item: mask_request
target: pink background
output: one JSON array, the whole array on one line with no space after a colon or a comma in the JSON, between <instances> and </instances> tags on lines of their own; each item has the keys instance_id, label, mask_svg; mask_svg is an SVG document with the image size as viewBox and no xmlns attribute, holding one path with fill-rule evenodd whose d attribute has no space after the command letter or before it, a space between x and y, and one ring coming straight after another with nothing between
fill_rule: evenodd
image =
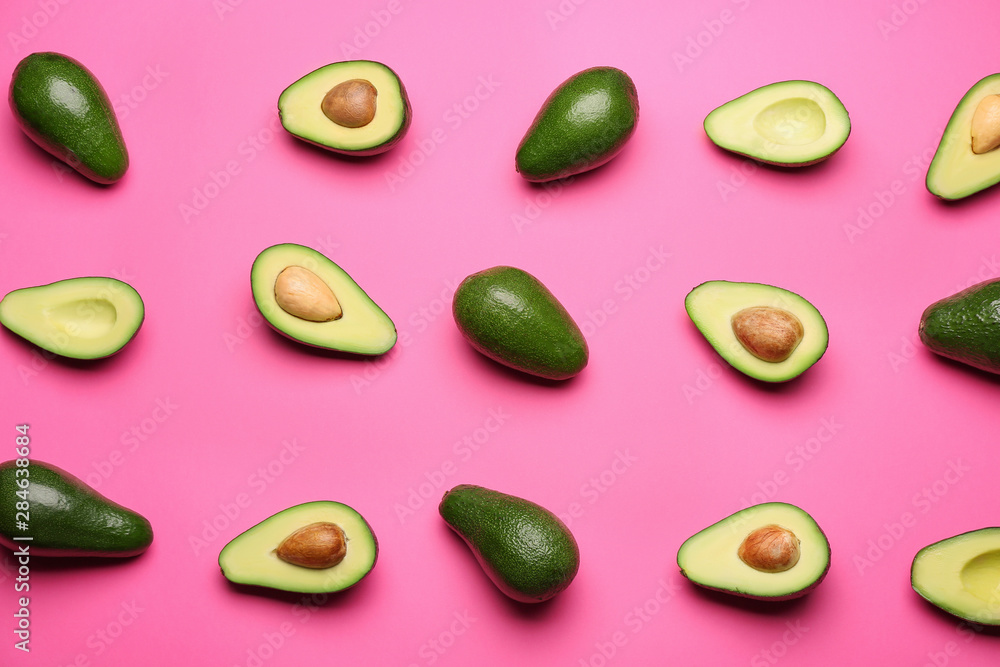
<instances>
[{"instance_id":1,"label":"pink background","mask_svg":"<svg viewBox=\"0 0 1000 667\"><path fill-rule=\"evenodd\" d=\"M998 67L995 2L845 1L834 6L743 0L690 3L515 0L503 3L385 1L260 3L224 0L147 5L17 0L0 9L3 72L32 51L54 50L74 56L96 73L116 105L133 164L121 184L103 189L59 168L7 118L0 125L0 292L82 275L112 275L129 281L145 299L147 318L135 341L111 360L89 365L50 360L8 332L0 336L4 459L14 458L14 425L29 422L33 457L64 467L150 519L157 537L147 554L126 562L31 561L32 653L13 650L14 568L9 552L0 556L2 664L301 665L305 662L398 665L811 664L996 664L997 636L976 632L923 602L909 587L909 562L922 545L996 523L997 379L932 356L915 338L924 307L973 282L1000 276L995 191L949 206L928 195L922 180L945 123L965 90ZM767 606L705 593L682 580L675 563L676 549L690 534L761 499L793 502L813 514L833 544L833 567L821 587L801 601ZM229 586L216 567L217 552L235 535L282 508L320 498L350 503L370 521L381 542L380 562L363 584L318 606L310 597L253 594ZM260 325L250 294L249 265L263 248L283 241L315 246L344 267L395 320L401 342L380 361L326 355L289 342ZM450 317L450 292L465 275L498 264L518 265L544 281L585 329L592 363L576 380L555 386L537 383L488 362L462 341ZM527 497L567 517L583 553L574 585L550 604L525 608L501 596L435 511L443 491L470 482ZM686 318L682 299L695 284L715 279L773 283L802 294L825 314L832 338L826 357L794 383L765 387L726 367ZM402 145L378 159L345 161L285 135L276 122L276 100L283 87L315 67L349 58L376 59L398 70L410 94L415 120ZM531 188L513 170L513 151L542 101L565 77L593 65L615 65L632 75L639 92L642 120L626 150L610 164L565 186ZM795 77L830 86L850 111L854 130L842 151L823 165L794 172L757 167L710 144L700 124L711 108L761 85Z\"/></svg>"}]
</instances>

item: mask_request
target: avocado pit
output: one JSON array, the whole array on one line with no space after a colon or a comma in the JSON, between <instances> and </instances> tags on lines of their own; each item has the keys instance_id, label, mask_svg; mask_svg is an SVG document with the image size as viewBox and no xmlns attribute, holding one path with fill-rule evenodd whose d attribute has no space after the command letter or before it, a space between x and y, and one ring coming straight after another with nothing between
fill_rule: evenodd
<instances>
[{"instance_id":1,"label":"avocado pit","mask_svg":"<svg viewBox=\"0 0 1000 667\"><path fill-rule=\"evenodd\" d=\"M278 558L290 564L312 569L326 569L336 566L345 558L347 551L347 539L341 527L331 522L316 522L297 529L283 540L274 552Z\"/></svg>"},{"instance_id":2,"label":"avocado pit","mask_svg":"<svg viewBox=\"0 0 1000 667\"><path fill-rule=\"evenodd\" d=\"M782 572L790 569L796 565L800 557L800 541L792 531L775 524L769 524L753 531L743 540L738 549L738 556L744 563L758 571L771 573Z\"/></svg>"},{"instance_id":3,"label":"avocado pit","mask_svg":"<svg viewBox=\"0 0 1000 667\"><path fill-rule=\"evenodd\" d=\"M731 323L734 334L746 350L761 360L775 363L783 361L789 357L804 337L804 329L801 321L793 313L779 308L764 306L753 306L741 310L732 316Z\"/></svg>"},{"instance_id":4,"label":"avocado pit","mask_svg":"<svg viewBox=\"0 0 1000 667\"><path fill-rule=\"evenodd\" d=\"M275 299L281 309L294 317L313 322L328 322L342 318L343 312L340 303L333 291L317 274L301 266L293 265L285 268L277 276L274 286Z\"/></svg>"},{"instance_id":5,"label":"avocado pit","mask_svg":"<svg viewBox=\"0 0 1000 667\"><path fill-rule=\"evenodd\" d=\"M321 103L321 110L328 119L340 126L350 128L359 128L369 124L374 118L376 111L377 89L366 79L351 79L340 83L328 90Z\"/></svg>"},{"instance_id":6,"label":"avocado pit","mask_svg":"<svg viewBox=\"0 0 1000 667\"><path fill-rule=\"evenodd\" d=\"M991 94L984 97L979 103L973 115L971 126L972 151L976 154L983 154L991 151L1000 146L1000 94Z\"/></svg>"}]
</instances>

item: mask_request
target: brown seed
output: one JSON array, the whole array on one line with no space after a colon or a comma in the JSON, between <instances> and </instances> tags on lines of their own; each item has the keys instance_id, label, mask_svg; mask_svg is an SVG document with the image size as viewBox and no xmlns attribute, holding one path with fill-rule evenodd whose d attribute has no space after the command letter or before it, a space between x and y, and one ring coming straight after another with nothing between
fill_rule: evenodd
<instances>
[{"instance_id":1,"label":"brown seed","mask_svg":"<svg viewBox=\"0 0 1000 667\"><path fill-rule=\"evenodd\" d=\"M321 102L321 109L325 116L338 125L349 128L357 128L365 126L372 121L376 112L377 89L368 81L363 79L351 79L338 84L328 91Z\"/></svg>"},{"instance_id":2,"label":"brown seed","mask_svg":"<svg viewBox=\"0 0 1000 667\"><path fill-rule=\"evenodd\" d=\"M1000 146L1000 95L992 94L984 97L977 106L971 122L971 129L972 151L976 154L982 154L993 150Z\"/></svg>"},{"instance_id":3,"label":"brown seed","mask_svg":"<svg viewBox=\"0 0 1000 667\"><path fill-rule=\"evenodd\" d=\"M785 571L793 567L798 561L800 557L800 540L789 530L775 524L769 524L753 531L744 539L738 549L738 556L745 563L756 570L773 573Z\"/></svg>"},{"instance_id":4,"label":"brown seed","mask_svg":"<svg viewBox=\"0 0 1000 667\"><path fill-rule=\"evenodd\" d=\"M756 306L743 309L732 316L731 323L734 333L744 348L756 357L769 362L779 362L788 358L804 337L804 329L800 320L792 313L779 308L760 306Z\"/></svg>"},{"instance_id":5,"label":"brown seed","mask_svg":"<svg viewBox=\"0 0 1000 667\"><path fill-rule=\"evenodd\" d=\"M338 319L343 315L341 305L330 287L317 275L308 269L295 265L284 268L277 276L274 287L275 298L279 306L290 315L312 322L326 322Z\"/></svg>"},{"instance_id":6,"label":"brown seed","mask_svg":"<svg viewBox=\"0 0 1000 667\"><path fill-rule=\"evenodd\" d=\"M275 552L279 559L291 564L312 569L324 569L332 567L340 563L347 554L347 542L344 532L338 525L328 522L316 522L298 529L283 540Z\"/></svg>"}]
</instances>

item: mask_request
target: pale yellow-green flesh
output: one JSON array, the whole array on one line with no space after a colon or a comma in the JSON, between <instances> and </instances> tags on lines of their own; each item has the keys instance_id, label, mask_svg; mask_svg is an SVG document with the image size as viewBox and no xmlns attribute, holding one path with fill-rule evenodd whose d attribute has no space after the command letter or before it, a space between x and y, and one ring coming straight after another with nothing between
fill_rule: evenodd
<instances>
[{"instance_id":1,"label":"pale yellow-green flesh","mask_svg":"<svg viewBox=\"0 0 1000 667\"><path fill-rule=\"evenodd\" d=\"M100 277L87 277L63 280L46 285L15 290L6 295L0 303L0 322L10 330L42 348L62 356L81 359L91 359L109 356L123 347L134 335L144 319L144 305L138 293L129 285L115 279Z\"/></svg>"},{"instance_id":2,"label":"pale yellow-green flesh","mask_svg":"<svg viewBox=\"0 0 1000 667\"><path fill-rule=\"evenodd\" d=\"M265 249L255 260L251 273L252 290L255 301L262 314L271 325L282 333L308 345L358 354L383 354L396 343L397 333L392 321L345 271L323 255L307 247L295 244L282 244ZM288 313L279 306L274 296L274 285L279 273L289 266L300 266L313 272L331 288L343 310L342 318L326 322L308 321Z\"/></svg>"},{"instance_id":3,"label":"pale yellow-green flesh","mask_svg":"<svg viewBox=\"0 0 1000 667\"><path fill-rule=\"evenodd\" d=\"M377 543L368 525L358 513L346 505L330 501L319 501L292 507L268 518L235 538L224 547L219 557L219 565L225 577L234 583L260 586L282 590L308 593L337 591L351 586L362 578L372 569L377 557ZM329 522L337 524L344 531L347 542L347 551L343 560L332 568L313 569L287 563L276 556L275 550L284 539L299 528L317 522Z\"/></svg>"},{"instance_id":4,"label":"pale yellow-green flesh","mask_svg":"<svg viewBox=\"0 0 1000 667\"><path fill-rule=\"evenodd\" d=\"M811 517L800 509L784 503L768 503L743 510L699 532L683 543L678 552L677 561L686 577L702 586L749 596L765 598L778 598L791 595L808 588L823 576L828 569L830 555L829 544L823 532ZM800 541L800 556L798 562L789 569L781 572L763 572L750 567L739 558L738 551L740 545L750 532L772 523L791 531Z\"/></svg>"},{"instance_id":5,"label":"pale yellow-green flesh","mask_svg":"<svg viewBox=\"0 0 1000 667\"><path fill-rule=\"evenodd\" d=\"M387 67L368 61L351 61L329 65L306 75L287 88L280 96L278 104L283 126L291 133L310 141L346 151L359 151L383 144L395 136L404 122L405 106L398 78ZM363 79L369 81L377 91L375 116L370 123L358 128L343 127L328 118L321 109L321 103L327 92L340 83L353 79Z\"/></svg>"},{"instance_id":6,"label":"pale yellow-green flesh","mask_svg":"<svg viewBox=\"0 0 1000 667\"><path fill-rule=\"evenodd\" d=\"M1000 93L1000 73L984 78L972 87L959 103L947 125L938 148L928 170L926 184L929 191L936 196L949 200L960 199L1000 182L1000 148L981 154L972 153L971 127L973 115L981 100L988 95Z\"/></svg>"},{"instance_id":7,"label":"pale yellow-green flesh","mask_svg":"<svg viewBox=\"0 0 1000 667\"><path fill-rule=\"evenodd\" d=\"M788 81L768 85L750 92L715 109L706 117L704 125L707 135L720 147L770 163L791 165L812 163L829 156L843 145L850 132L849 115L840 100L828 89L816 83L804 81Z\"/></svg>"},{"instance_id":8,"label":"pale yellow-green flesh","mask_svg":"<svg viewBox=\"0 0 1000 667\"><path fill-rule=\"evenodd\" d=\"M1000 528L988 528L963 534L931 545L920 551L914 559L911 570L911 583L916 592L935 605L957 616L983 624L1000 625Z\"/></svg>"},{"instance_id":9,"label":"pale yellow-green flesh","mask_svg":"<svg viewBox=\"0 0 1000 667\"><path fill-rule=\"evenodd\" d=\"M802 373L823 356L828 344L828 328L819 311L805 299L790 291L764 284L721 281L710 281L696 287L686 297L685 306L690 318L708 341L729 364L748 375L764 381L777 382L787 380ZM754 356L744 347L733 331L731 317L741 310L753 306L766 306L783 309L795 315L803 325L803 338L789 357L779 362L765 361Z\"/></svg>"}]
</instances>

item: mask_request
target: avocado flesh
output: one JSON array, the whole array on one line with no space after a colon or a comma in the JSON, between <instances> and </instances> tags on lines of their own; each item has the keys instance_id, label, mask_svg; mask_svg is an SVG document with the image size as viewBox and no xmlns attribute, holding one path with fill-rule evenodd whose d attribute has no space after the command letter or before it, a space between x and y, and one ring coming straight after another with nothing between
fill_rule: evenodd
<instances>
[{"instance_id":1,"label":"avocado flesh","mask_svg":"<svg viewBox=\"0 0 1000 667\"><path fill-rule=\"evenodd\" d=\"M406 90L398 76L392 69L378 62L358 60L333 63L309 73L288 86L279 96L278 107L282 126L291 134L305 141L337 153L360 156L375 155L389 150L403 138L411 122L412 113ZM321 108L322 102L327 93L337 85L355 79L369 82L377 90L376 111L373 120L360 127L346 127L338 124L326 116Z\"/></svg>"},{"instance_id":2,"label":"avocado flesh","mask_svg":"<svg viewBox=\"0 0 1000 667\"><path fill-rule=\"evenodd\" d=\"M562 305L537 278L520 269L507 266L498 266L467 276L457 288L453 298L453 316L461 334L476 350L497 362L528 374L552 380L564 380L579 374L588 364L589 350L582 332Z\"/></svg>"},{"instance_id":3,"label":"avocado flesh","mask_svg":"<svg viewBox=\"0 0 1000 667\"><path fill-rule=\"evenodd\" d=\"M685 298L685 307L690 318L709 343L731 366L749 376L765 382L781 382L791 380L804 372L821 358L827 349L829 337L826 323L819 311L801 296L782 288L757 283L718 281L709 281L694 288ZM732 316L745 308L756 306L774 307L794 314L803 325L803 337L787 359L779 362L765 361L751 354L735 335L732 324Z\"/></svg>"},{"instance_id":4,"label":"avocado flesh","mask_svg":"<svg viewBox=\"0 0 1000 667\"><path fill-rule=\"evenodd\" d=\"M129 285L116 279L104 277L83 277L64 280L45 285L14 290L0 300L0 324L39 347L64 357L79 359L95 359L107 357L121 350L136 334L144 319L144 304L138 293Z\"/></svg>"},{"instance_id":5,"label":"avocado flesh","mask_svg":"<svg viewBox=\"0 0 1000 667\"><path fill-rule=\"evenodd\" d=\"M1000 527L990 527L961 534L935 543L923 548L916 554L911 567L911 586L920 596L941 609L955 616L978 624L995 626L1000 625Z\"/></svg>"},{"instance_id":6,"label":"avocado flesh","mask_svg":"<svg viewBox=\"0 0 1000 667\"><path fill-rule=\"evenodd\" d=\"M374 567L378 554L378 542L370 526L356 510L342 503L331 501L314 501L291 507L269 517L231 540L221 551L218 560L223 575L233 583L300 593L330 593L346 589L361 581ZM339 563L328 568L316 569L293 564L278 558L275 551L285 538L304 526L320 522L330 522L342 528L347 541L346 555Z\"/></svg>"},{"instance_id":7,"label":"avocado flesh","mask_svg":"<svg viewBox=\"0 0 1000 667\"><path fill-rule=\"evenodd\" d=\"M625 72L612 67L594 67L575 74L564 82L546 99L517 148L515 166L522 177L531 182L545 182L578 174L605 164L618 154L635 131L639 113L637 93L634 83Z\"/></svg>"},{"instance_id":8,"label":"avocado flesh","mask_svg":"<svg viewBox=\"0 0 1000 667\"><path fill-rule=\"evenodd\" d=\"M130 557L144 552L154 539L150 522L137 513L109 500L71 474L51 464L32 460L25 469L12 460L0 465L0 544L13 550L28 544L32 555L65 557L86 556L111 557ZM17 529L17 502L24 500L16 494L22 490L17 481L28 478L28 530ZM20 541L13 538L31 536L31 541ZM28 470L26 475L17 471Z\"/></svg>"},{"instance_id":9,"label":"avocado flesh","mask_svg":"<svg viewBox=\"0 0 1000 667\"><path fill-rule=\"evenodd\" d=\"M788 167L807 166L825 160L842 147L850 134L851 124L847 110L838 98L826 87L811 81L794 80L774 83L758 88L715 109L704 120L704 129L712 142L724 149L765 163Z\"/></svg>"},{"instance_id":10,"label":"avocado flesh","mask_svg":"<svg viewBox=\"0 0 1000 667\"><path fill-rule=\"evenodd\" d=\"M129 157L113 107L100 83L89 70L76 60L58 53L44 52L27 55L15 68L9 91L9 103L14 116L22 130L38 145L96 183L111 184L121 179L129 167Z\"/></svg>"},{"instance_id":11,"label":"avocado flesh","mask_svg":"<svg viewBox=\"0 0 1000 667\"><path fill-rule=\"evenodd\" d=\"M531 501L474 485L458 485L444 494L439 506L439 513L445 521L467 544L489 578L507 596L519 602L536 603L551 599L570 585L579 568L579 548L571 532L556 515Z\"/></svg>"},{"instance_id":12,"label":"avocado flesh","mask_svg":"<svg viewBox=\"0 0 1000 667\"><path fill-rule=\"evenodd\" d=\"M251 282L253 297L258 309L271 327L285 336L311 346L361 355L378 355L387 352L396 343L397 335L394 323L345 271L322 254L310 248L295 244L279 244L266 249L258 255L251 268ZM343 314L339 319L323 322L309 321L286 312L278 303L275 296L275 282L281 271L290 266L301 266L316 274L332 290L340 304Z\"/></svg>"},{"instance_id":13,"label":"avocado flesh","mask_svg":"<svg viewBox=\"0 0 1000 667\"><path fill-rule=\"evenodd\" d=\"M697 585L737 596L768 601L778 601L798 598L812 591L826 577L830 564L830 546L825 534L810 515L796 506L778 502L771 502L746 508L702 530L686 540L678 550L677 563L683 575ZM800 553L798 561L791 568L778 572L765 572L747 565L738 555L741 543L753 530L773 524L789 530L798 538Z\"/></svg>"},{"instance_id":14,"label":"avocado flesh","mask_svg":"<svg viewBox=\"0 0 1000 667\"><path fill-rule=\"evenodd\" d=\"M977 284L928 306L922 314L918 329L919 337L926 347L937 354L991 373L1000 373L1000 278Z\"/></svg>"},{"instance_id":15,"label":"avocado flesh","mask_svg":"<svg viewBox=\"0 0 1000 667\"><path fill-rule=\"evenodd\" d=\"M973 117L978 106L984 97L1000 93L1000 73L985 77L976 83L961 99L948 122L926 175L926 186L929 192L944 200L959 200L991 187L1000 181L1000 150L995 149L981 154L973 153L971 129Z\"/></svg>"}]
</instances>

